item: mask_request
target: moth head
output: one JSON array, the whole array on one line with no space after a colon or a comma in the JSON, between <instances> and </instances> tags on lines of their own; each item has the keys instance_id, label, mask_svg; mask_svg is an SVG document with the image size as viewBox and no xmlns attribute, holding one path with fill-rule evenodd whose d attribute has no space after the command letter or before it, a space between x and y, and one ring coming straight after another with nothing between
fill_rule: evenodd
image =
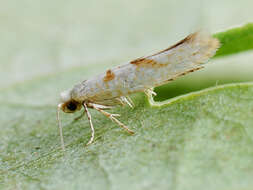
<instances>
[{"instance_id":1,"label":"moth head","mask_svg":"<svg viewBox=\"0 0 253 190\"><path fill-rule=\"evenodd\" d=\"M61 110L66 113L72 113L77 111L81 109L82 105L83 104L79 102L72 99L71 94L71 90L67 90L69 91L62 92L60 96L61 96L61 100L59 104L58 103L57 114L58 127L59 127L61 141L62 149L65 150L64 140L63 139L62 126L60 118L60 110Z\"/></svg>"},{"instance_id":2,"label":"moth head","mask_svg":"<svg viewBox=\"0 0 253 190\"><path fill-rule=\"evenodd\" d=\"M61 102L58 106L63 112L68 113L72 113L80 110L82 106L82 104L81 103L76 101L71 98L71 92L69 89L68 91L62 92L60 96L61 96Z\"/></svg>"}]
</instances>

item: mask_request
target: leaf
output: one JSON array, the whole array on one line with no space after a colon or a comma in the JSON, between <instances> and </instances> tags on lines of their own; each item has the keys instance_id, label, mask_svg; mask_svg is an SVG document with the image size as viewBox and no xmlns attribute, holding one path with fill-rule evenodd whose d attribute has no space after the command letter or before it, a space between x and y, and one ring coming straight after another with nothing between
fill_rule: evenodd
<instances>
[{"instance_id":1,"label":"leaf","mask_svg":"<svg viewBox=\"0 0 253 190\"><path fill-rule=\"evenodd\" d=\"M121 120L135 130L136 135L130 136L99 114L92 110L93 120L96 130L96 138L95 143L87 147L83 147L90 137L90 131L86 119L76 123L71 123L72 117L64 118L64 135L68 146L65 155L59 148L59 138L54 115L55 111L52 106L38 106L2 104L1 109L1 137L1 179L3 187L13 188L18 186L24 189L39 187L50 189L120 189L142 189L146 187L162 189L168 188L175 189L191 189L211 187L236 189L252 186L253 158L252 142L253 128L253 101L252 97L253 87L252 83L225 86L185 96L170 104L165 104L158 108L150 107L141 93L135 97L135 108L114 109L114 112L122 115Z\"/></svg>"},{"instance_id":2,"label":"leaf","mask_svg":"<svg viewBox=\"0 0 253 190\"><path fill-rule=\"evenodd\" d=\"M253 49L253 23L249 23L245 25L244 26L231 29L224 32L221 32L214 35L212 35L220 40L221 46L217 52L215 56L216 57L228 55L236 53L243 51L249 50Z\"/></svg>"},{"instance_id":3,"label":"leaf","mask_svg":"<svg viewBox=\"0 0 253 190\"><path fill-rule=\"evenodd\" d=\"M67 146L66 152L62 152L60 148L58 130L56 120L56 110L57 94L63 89L72 85L85 76L89 77L104 69L107 65L98 67L90 65L39 78L2 89L0 95L1 106L0 111L0 189L154 189L250 189L253 184L252 180L253 168L253 151L252 147L253 125L253 83L245 83L220 86L190 94L159 103L149 100L141 93L133 96L135 108L122 107L114 108L111 112L121 114L120 120L136 132L133 136L129 135L109 120L92 109L91 112L96 132L95 142L89 146L83 146L89 141L90 131L86 117L77 122L73 122L73 118L79 114L61 114L64 125L64 135Z\"/></svg>"}]
</instances>

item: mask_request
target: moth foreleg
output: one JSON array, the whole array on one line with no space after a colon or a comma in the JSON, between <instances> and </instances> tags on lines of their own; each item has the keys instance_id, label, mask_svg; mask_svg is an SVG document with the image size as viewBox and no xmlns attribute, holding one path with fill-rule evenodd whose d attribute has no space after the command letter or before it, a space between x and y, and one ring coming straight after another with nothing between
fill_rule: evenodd
<instances>
[{"instance_id":1,"label":"moth foreleg","mask_svg":"<svg viewBox=\"0 0 253 190\"><path fill-rule=\"evenodd\" d=\"M103 110L114 108L111 106L107 106L98 104L92 103L92 107L91 107L92 109L94 105L95 106L100 109Z\"/></svg>"},{"instance_id":2,"label":"moth foreleg","mask_svg":"<svg viewBox=\"0 0 253 190\"><path fill-rule=\"evenodd\" d=\"M129 134L133 134L135 133L131 130L125 125L115 118L116 117L121 115L117 114L112 114L105 111L97 107L96 104L90 104L92 103L88 104L89 106L93 107L93 108L101 113L112 120L112 121L116 123L121 127L126 130Z\"/></svg>"},{"instance_id":3,"label":"moth foreleg","mask_svg":"<svg viewBox=\"0 0 253 190\"><path fill-rule=\"evenodd\" d=\"M74 121L78 121L80 119L85 115L85 111L83 111L80 115L75 118L74 117Z\"/></svg>"},{"instance_id":4,"label":"moth foreleg","mask_svg":"<svg viewBox=\"0 0 253 190\"><path fill-rule=\"evenodd\" d=\"M83 107L84 105L84 109L87 115L88 120L89 120L91 131L91 137L88 143L86 144L88 145L92 143L94 139L95 131L91 120L91 116L89 112L86 104L84 102Z\"/></svg>"}]
</instances>

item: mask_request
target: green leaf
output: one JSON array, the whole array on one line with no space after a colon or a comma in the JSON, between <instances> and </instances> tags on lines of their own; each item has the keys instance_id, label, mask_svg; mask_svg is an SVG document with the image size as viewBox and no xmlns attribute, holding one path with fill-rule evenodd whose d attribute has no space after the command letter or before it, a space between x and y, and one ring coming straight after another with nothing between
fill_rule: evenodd
<instances>
[{"instance_id":1,"label":"green leaf","mask_svg":"<svg viewBox=\"0 0 253 190\"><path fill-rule=\"evenodd\" d=\"M221 32L214 35L214 37L218 38L221 44L221 46L217 52L215 56L216 57L228 55L241 52L244 51L253 49L253 23L249 23L245 25L244 26L231 29L224 32Z\"/></svg>"},{"instance_id":2,"label":"green leaf","mask_svg":"<svg viewBox=\"0 0 253 190\"><path fill-rule=\"evenodd\" d=\"M61 151L56 118L57 94L64 89L70 87L84 77L88 78L105 69L108 65L97 66L93 65L71 69L57 74L53 74L28 81L1 89L0 98L1 105L0 110L0 189L180 189L250 189L253 185L252 179L253 171L253 144L252 140L253 132L253 83L246 83L217 86L213 88L189 94L162 102L156 102L149 100L141 93L132 96L136 108L120 107L114 108L111 112L121 114L120 120L136 132L134 136L129 135L109 120L94 110L91 110L92 117L96 132L95 141L91 146L85 146L90 137L89 121L85 118L74 123L72 119L79 114L61 114L64 130L64 136L67 147L66 152ZM233 41L233 35L239 36L246 30L241 30L234 33L230 31L214 35L223 42L219 55L224 55L246 50L253 47L249 45L241 45L239 49L229 48L241 40ZM164 90L163 95L168 97L169 91ZM241 42L246 41L243 34ZM225 39L232 39L231 43Z\"/></svg>"},{"instance_id":3,"label":"green leaf","mask_svg":"<svg viewBox=\"0 0 253 190\"><path fill-rule=\"evenodd\" d=\"M67 146L67 150L64 154L59 147L59 140L55 117L55 106L39 106L19 105L6 103L1 105L1 174L2 188L14 188L18 186L24 189L42 188L51 189L140 189L147 187L161 189L198 189L214 189L238 189L252 186L253 162L253 151L252 147L253 123L253 83L245 83L218 87L193 94L187 95L169 103L164 103L155 107L150 107L142 93L134 96L135 108L117 108L112 111L123 115L120 119L134 130L136 134L132 136L127 134L109 120L92 110L93 121L96 129L96 136L94 144L84 147L90 136L90 131L87 118L72 124L73 116L66 115L63 117L64 123L64 135Z\"/></svg>"}]
</instances>

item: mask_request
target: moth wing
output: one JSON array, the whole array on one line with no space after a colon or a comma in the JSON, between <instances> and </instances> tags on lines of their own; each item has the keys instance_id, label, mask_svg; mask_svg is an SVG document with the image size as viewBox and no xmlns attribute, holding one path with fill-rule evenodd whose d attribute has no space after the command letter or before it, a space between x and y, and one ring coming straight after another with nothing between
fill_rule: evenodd
<instances>
[{"instance_id":1,"label":"moth wing","mask_svg":"<svg viewBox=\"0 0 253 190\"><path fill-rule=\"evenodd\" d=\"M187 36L187 37L173 45L163 50L149 56L139 58L132 61L129 63L141 66L151 66L156 67L171 64L175 65L179 64L184 65L184 63L194 63L195 65L199 65L208 61L209 58L213 56L220 45L218 39L214 38L206 32L202 31L198 31Z\"/></svg>"}]
</instances>

